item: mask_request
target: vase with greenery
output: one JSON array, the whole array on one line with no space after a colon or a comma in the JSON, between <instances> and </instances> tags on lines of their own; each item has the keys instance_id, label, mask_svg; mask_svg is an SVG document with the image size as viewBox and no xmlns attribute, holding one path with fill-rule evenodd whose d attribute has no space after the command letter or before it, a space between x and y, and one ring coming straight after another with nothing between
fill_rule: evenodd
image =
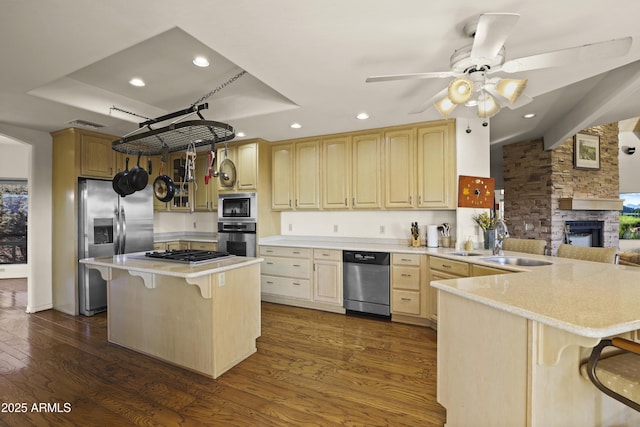
<instances>
[{"instance_id":1,"label":"vase with greenery","mask_svg":"<svg viewBox=\"0 0 640 427\"><path fill-rule=\"evenodd\" d=\"M498 219L498 216L490 214L486 212L481 212L483 213L473 215L472 218L480 228L482 228L484 236L484 249L488 249L492 248L494 240L494 235L493 231L495 228L496 223Z\"/></svg>"}]
</instances>

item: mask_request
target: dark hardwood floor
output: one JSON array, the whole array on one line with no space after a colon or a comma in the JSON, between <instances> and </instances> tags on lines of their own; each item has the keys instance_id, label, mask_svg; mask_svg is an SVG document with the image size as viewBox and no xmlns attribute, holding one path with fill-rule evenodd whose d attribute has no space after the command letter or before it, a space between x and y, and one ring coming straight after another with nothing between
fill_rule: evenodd
<instances>
[{"instance_id":1,"label":"dark hardwood floor","mask_svg":"<svg viewBox=\"0 0 640 427\"><path fill-rule=\"evenodd\" d=\"M233 426L443 426L446 412L436 401L436 333L431 329L353 316L347 316L266 303L262 304L262 335L258 341L258 352L215 380L170 365L108 343L106 339L106 314L89 318L69 316L52 310L26 315L26 286L21 280L0 280L0 426L198 426L202 425Z\"/></svg>"}]
</instances>

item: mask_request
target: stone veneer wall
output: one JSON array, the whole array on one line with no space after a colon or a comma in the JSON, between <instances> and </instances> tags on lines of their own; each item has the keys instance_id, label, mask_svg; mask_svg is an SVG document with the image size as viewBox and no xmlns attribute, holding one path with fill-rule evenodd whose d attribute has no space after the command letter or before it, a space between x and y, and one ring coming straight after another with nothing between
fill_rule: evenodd
<instances>
[{"instance_id":1,"label":"stone veneer wall","mask_svg":"<svg viewBox=\"0 0 640 427\"><path fill-rule=\"evenodd\" d=\"M564 242L564 223L568 220L600 220L605 222L604 231L604 247L618 247L619 211L575 211L559 209L559 199L568 197L619 198L618 145L618 123L585 129L583 132L600 136L600 170L579 170L573 168L573 138L568 139L561 145L552 151L543 151L543 140L527 141L503 146L505 205L505 215L512 237L543 239L547 241L548 253L555 255L560 244Z\"/></svg>"}]
</instances>

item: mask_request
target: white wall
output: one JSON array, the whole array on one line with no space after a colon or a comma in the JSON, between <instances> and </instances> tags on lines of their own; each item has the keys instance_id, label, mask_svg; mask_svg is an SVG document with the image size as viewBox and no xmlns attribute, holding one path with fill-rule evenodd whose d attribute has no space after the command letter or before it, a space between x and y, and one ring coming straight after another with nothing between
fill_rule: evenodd
<instances>
[{"instance_id":1,"label":"white wall","mask_svg":"<svg viewBox=\"0 0 640 427\"><path fill-rule=\"evenodd\" d=\"M456 135L457 145L457 174L460 175L484 177L490 177L490 125L484 128L482 125L483 120L479 119L469 119L468 124L471 129L471 133L466 133L467 125L467 120L461 120L459 119L457 123ZM472 216L483 211L482 209L464 208L458 208L456 214L457 231L456 236L457 241L456 248L461 249L468 236L471 236L474 243L474 247L480 247L483 243L483 237L479 228L472 219Z\"/></svg>"},{"instance_id":2,"label":"white wall","mask_svg":"<svg viewBox=\"0 0 640 427\"><path fill-rule=\"evenodd\" d=\"M29 200L28 237L27 249L29 258L27 279L28 285L27 312L34 312L52 308L52 195L52 140L49 134L24 128L4 124L0 124L0 136L5 136L15 142L25 143L29 151L27 168Z\"/></svg>"},{"instance_id":3,"label":"white wall","mask_svg":"<svg viewBox=\"0 0 640 427\"><path fill-rule=\"evenodd\" d=\"M619 164L620 186L620 193L640 193L640 136L638 133L630 132L621 132L619 135L619 147L632 146L636 148L636 152L632 155L628 155L619 150Z\"/></svg>"}]
</instances>

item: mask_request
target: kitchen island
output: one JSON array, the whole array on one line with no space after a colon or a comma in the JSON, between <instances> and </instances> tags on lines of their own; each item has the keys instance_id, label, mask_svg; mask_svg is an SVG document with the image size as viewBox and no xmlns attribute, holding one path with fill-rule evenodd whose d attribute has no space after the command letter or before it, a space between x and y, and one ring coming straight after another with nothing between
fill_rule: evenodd
<instances>
[{"instance_id":1,"label":"kitchen island","mask_svg":"<svg viewBox=\"0 0 640 427\"><path fill-rule=\"evenodd\" d=\"M552 265L532 268L527 272L441 281L433 281L430 285L438 289L438 366L437 399L447 410L447 427L467 426L640 426L640 414L600 392L591 382L580 374L580 367L595 346L605 337L618 336L636 339L640 323L640 269L583 261L519 254L528 258L540 258L552 261Z\"/></svg>"},{"instance_id":2,"label":"kitchen island","mask_svg":"<svg viewBox=\"0 0 640 427\"><path fill-rule=\"evenodd\" d=\"M128 254L109 257L90 258L79 261L90 267L98 270L107 282L108 341L211 377L216 378L256 351L256 341L261 331L260 288L260 258L230 257L193 266L160 260L140 259L140 254Z\"/></svg>"}]
</instances>

